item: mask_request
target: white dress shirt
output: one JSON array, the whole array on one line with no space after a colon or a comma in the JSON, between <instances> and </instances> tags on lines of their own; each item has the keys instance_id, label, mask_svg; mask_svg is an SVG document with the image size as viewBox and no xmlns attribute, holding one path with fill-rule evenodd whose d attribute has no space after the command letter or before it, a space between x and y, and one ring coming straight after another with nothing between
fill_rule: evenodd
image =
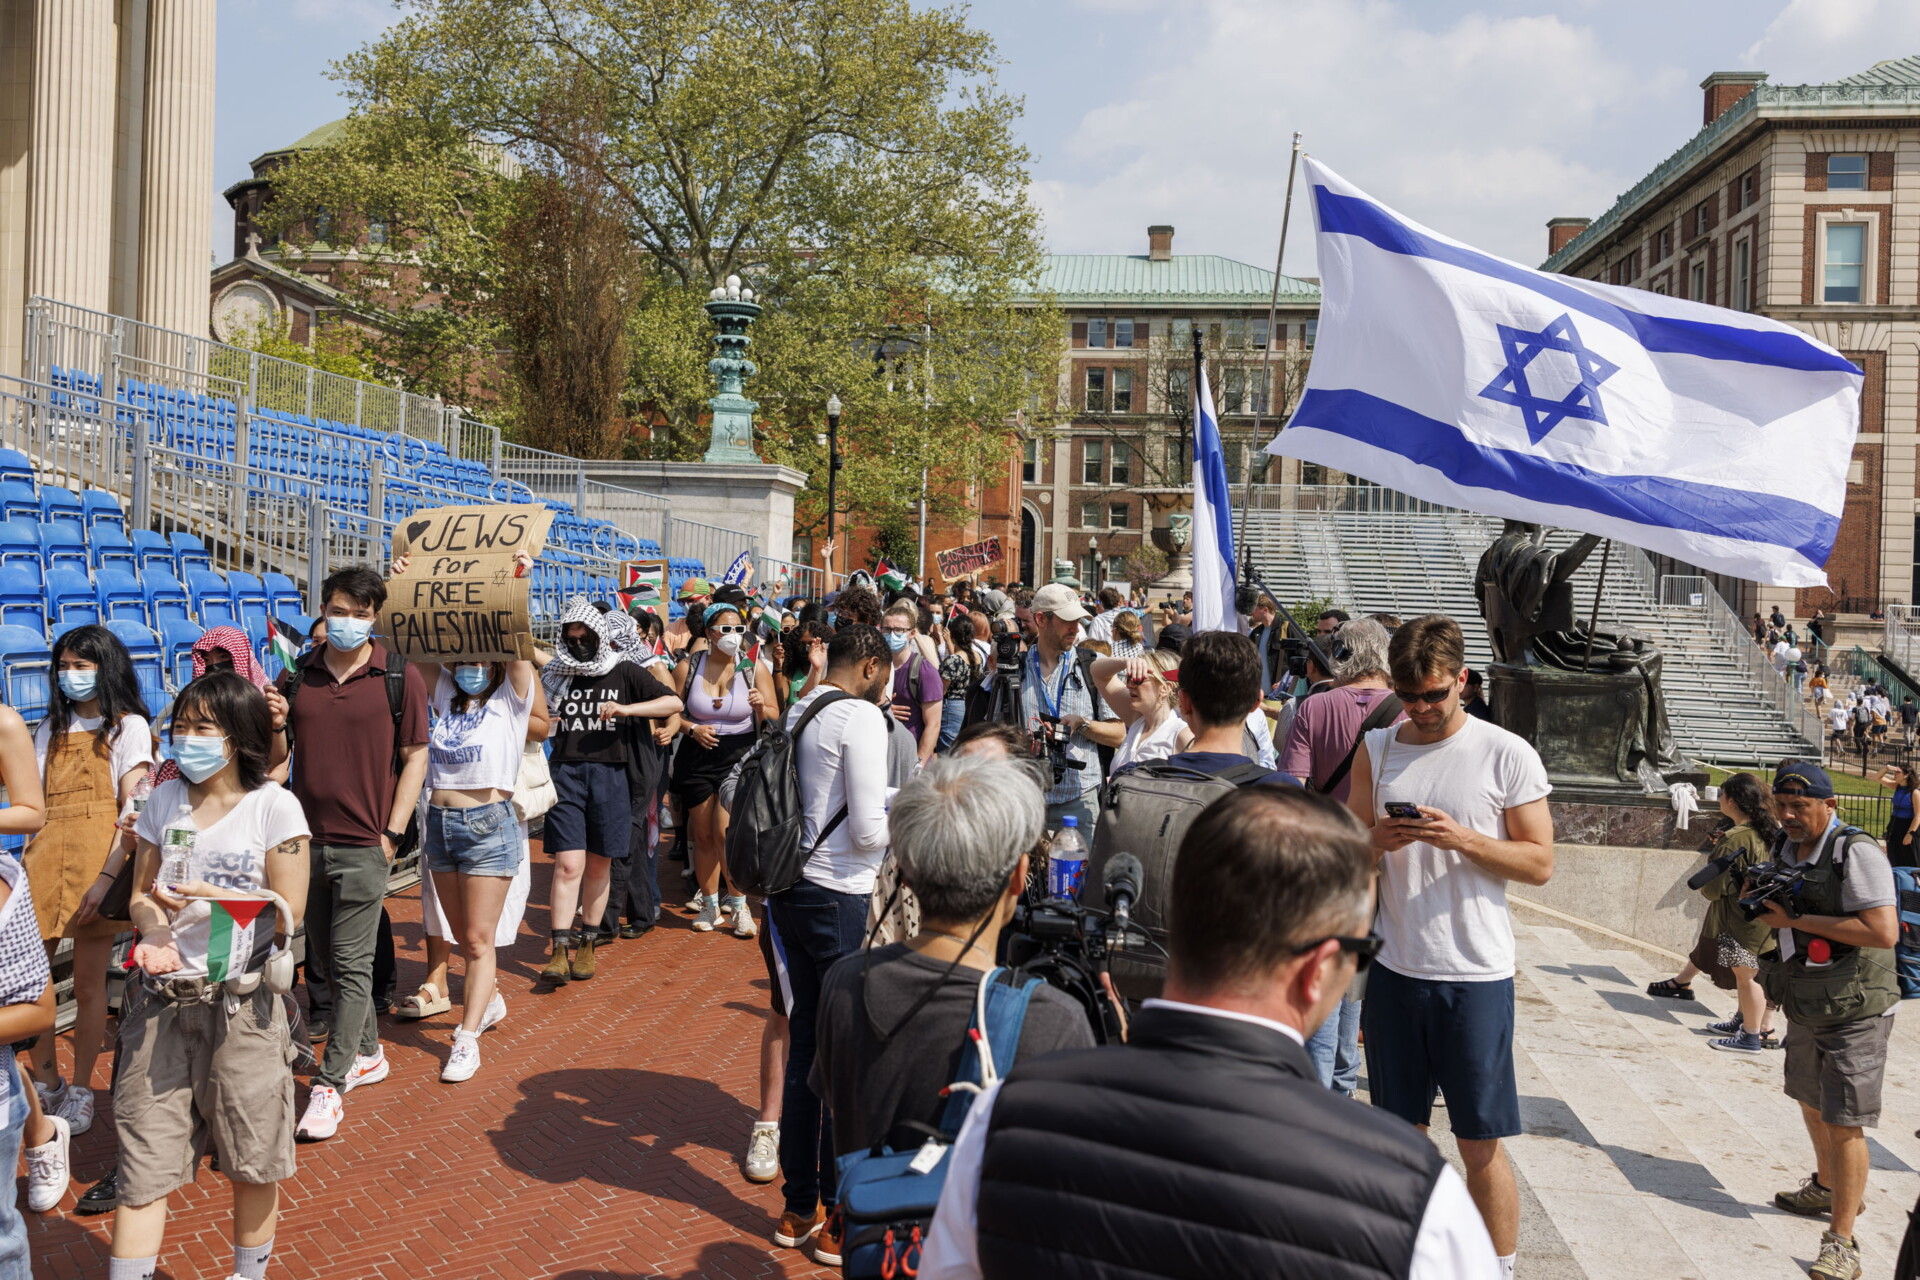
<instances>
[{"instance_id":1,"label":"white dress shirt","mask_svg":"<svg viewBox=\"0 0 1920 1280\"><path fill-rule=\"evenodd\" d=\"M975 1100L950 1152L945 1184L926 1241L917 1280L977 1280L981 1276L977 1248L976 1207L983 1150L992 1112L1002 1082L996 1081ZM1483 1220L1458 1173L1449 1165L1443 1169L1432 1191L1416 1237L1409 1280L1501 1280L1501 1270ZM1284 1034L1296 1043L1304 1043L1301 1032L1288 1025L1238 1012L1159 999L1143 1001L1142 1009L1160 1008L1253 1023Z\"/></svg>"}]
</instances>

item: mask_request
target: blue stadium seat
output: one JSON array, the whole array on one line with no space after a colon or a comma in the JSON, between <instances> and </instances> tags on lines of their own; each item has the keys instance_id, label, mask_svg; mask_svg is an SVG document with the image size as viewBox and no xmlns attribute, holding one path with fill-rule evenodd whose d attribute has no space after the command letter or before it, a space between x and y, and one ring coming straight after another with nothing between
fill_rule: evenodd
<instances>
[{"instance_id":1,"label":"blue stadium seat","mask_svg":"<svg viewBox=\"0 0 1920 1280\"><path fill-rule=\"evenodd\" d=\"M189 571L196 568L210 571L212 567L210 555L198 537L187 532L177 531L171 535L170 544L173 550L176 570L183 581L188 580Z\"/></svg>"},{"instance_id":2,"label":"blue stadium seat","mask_svg":"<svg viewBox=\"0 0 1920 1280\"><path fill-rule=\"evenodd\" d=\"M149 716L155 715L168 703L169 695L163 667L164 659L160 638L153 630L137 622L118 620L105 624L126 646L130 654Z\"/></svg>"},{"instance_id":3,"label":"blue stadium seat","mask_svg":"<svg viewBox=\"0 0 1920 1280\"><path fill-rule=\"evenodd\" d=\"M93 585L85 574L64 568L49 570L46 575L46 596L51 616L51 630L57 639L60 634L77 626L97 624L100 620L99 601Z\"/></svg>"},{"instance_id":4,"label":"blue stadium seat","mask_svg":"<svg viewBox=\"0 0 1920 1280\"><path fill-rule=\"evenodd\" d=\"M131 542L124 532L112 527L104 525L92 529L89 544L90 557L95 571L107 567L122 568L137 576L139 568L138 559Z\"/></svg>"},{"instance_id":5,"label":"blue stadium seat","mask_svg":"<svg viewBox=\"0 0 1920 1280\"><path fill-rule=\"evenodd\" d=\"M133 573L120 565L101 568L95 575L95 586L103 617L107 620L128 620L147 625L149 617L146 594L140 582Z\"/></svg>"},{"instance_id":6,"label":"blue stadium seat","mask_svg":"<svg viewBox=\"0 0 1920 1280\"><path fill-rule=\"evenodd\" d=\"M22 564L30 566L38 577L42 571L38 525L21 519L0 525L0 565Z\"/></svg>"},{"instance_id":7,"label":"blue stadium seat","mask_svg":"<svg viewBox=\"0 0 1920 1280\"><path fill-rule=\"evenodd\" d=\"M17 450L9 449L0 449L0 481L21 481L30 486L37 485L36 477L31 462L25 454Z\"/></svg>"},{"instance_id":8,"label":"blue stadium seat","mask_svg":"<svg viewBox=\"0 0 1920 1280\"><path fill-rule=\"evenodd\" d=\"M31 484L17 480L0 481L0 519L10 520L16 518L37 522L40 517L40 499Z\"/></svg>"},{"instance_id":9,"label":"blue stadium seat","mask_svg":"<svg viewBox=\"0 0 1920 1280\"><path fill-rule=\"evenodd\" d=\"M50 694L49 688L50 656L45 635L24 626L0 625L0 676L5 682L5 702L31 724L36 724L46 716Z\"/></svg>"},{"instance_id":10,"label":"blue stadium seat","mask_svg":"<svg viewBox=\"0 0 1920 1280\"><path fill-rule=\"evenodd\" d=\"M284 619L290 614L304 614L304 598L287 575L273 572L262 574L262 582L268 598L269 615Z\"/></svg>"},{"instance_id":11,"label":"blue stadium seat","mask_svg":"<svg viewBox=\"0 0 1920 1280\"><path fill-rule=\"evenodd\" d=\"M269 601L261 579L250 573L236 570L227 574L228 584L233 598L236 611L242 619L258 619L263 623L269 615Z\"/></svg>"},{"instance_id":12,"label":"blue stadium seat","mask_svg":"<svg viewBox=\"0 0 1920 1280\"><path fill-rule=\"evenodd\" d=\"M44 523L40 526L40 541L43 566L50 571L57 568L72 569L84 575L89 569L87 548L82 532L78 527L64 521Z\"/></svg>"},{"instance_id":13,"label":"blue stadium seat","mask_svg":"<svg viewBox=\"0 0 1920 1280\"><path fill-rule=\"evenodd\" d=\"M27 627L44 634L46 627L46 608L44 592L39 577L24 567L17 565L0 565L0 624Z\"/></svg>"},{"instance_id":14,"label":"blue stadium seat","mask_svg":"<svg viewBox=\"0 0 1920 1280\"><path fill-rule=\"evenodd\" d=\"M84 537L86 527L79 497L70 490L48 486L40 491L42 518L43 522L67 524Z\"/></svg>"},{"instance_id":15,"label":"blue stadium seat","mask_svg":"<svg viewBox=\"0 0 1920 1280\"><path fill-rule=\"evenodd\" d=\"M132 530L129 536L142 574L158 569L177 578L177 567L173 551L165 536L150 530Z\"/></svg>"},{"instance_id":16,"label":"blue stadium seat","mask_svg":"<svg viewBox=\"0 0 1920 1280\"><path fill-rule=\"evenodd\" d=\"M183 584L168 570L153 568L144 571L141 576L142 587L146 596L148 617L154 625L160 626L169 621L192 622L189 597Z\"/></svg>"},{"instance_id":17,"label":"blue stadium seat","mask_svg":"<svg viewBox=\"0 0 1920 1280\"><path fill-rule=\"evenodd\" d=\"M194 616L201 625L208 628L221 625L237 625L238 618L230 589L225 579L209 568L189 570L183 577Z\"/></svg>"},{"instance_id":18,"label":"blue stadium seat","mask_svg":"<svg viewBox=\"0 0 1920 1280\"><path fill-rule=\"evenodd\" d=\"M190 621L170 619L159 624L165 656L165 667L173 687L177 690L192 679L192 647L204 633L202 628Z\"/></svg>"},{"instance_id":19,"label":"blue stadium seat","mask_svg":"<svg viewBox=\"0 0 1920 1280\"><path fill-rule=\"evenodd\" d=\"M89 488L81 493L80 497L83 522L90 536L104 527L112 527L124 534L126 530L126 518L116 495L102 490Z\"/></svg>"}]
</instances>

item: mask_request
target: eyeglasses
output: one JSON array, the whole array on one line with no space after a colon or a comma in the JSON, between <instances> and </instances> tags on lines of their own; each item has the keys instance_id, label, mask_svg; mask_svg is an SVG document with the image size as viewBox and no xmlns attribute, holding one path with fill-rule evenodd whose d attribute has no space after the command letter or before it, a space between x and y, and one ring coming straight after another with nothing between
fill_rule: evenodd
<instances>
[{"instance_id":1,"label":"eyeglasses","mask_svg":"<svg viewBox=\"0 0 1920 1280\"><path fill-rule=\"evenodd\" d=\"M1383 940L1377 933L1361 937L1331 935L1315 939L1294 948L1293 955L1303 955L1330 941L1338 943L1341 951L1353 953L1356 957L1356 973L1365 971L1382 948Z\"/></svg>"},{"instance_id":2,"label":"eyeglasses","mask_svg":"<svg viewBox=\"0 0 1920 1280\"><path fill-rule=\"evenodd\" d=\"M895 628L895 627L882 628L883 635L888 635L905 636L913 633L914 628L910 627Z\"/></svg>"},{"instance_id":3,"label":"eyeglasses","mask_svg":"<svg viewBox=\"0 0 1920 1280\"><path fill-rule=\"evenodd\" d=\"M1439 689L1414 692L1397 689L1393 690L1404 705L1417 703L1432 706L1439 705L1455 692L1457 686L1450 684Z\"/></svg>"},{"instance_id":4,"label":"eyeglasses","mask_svg":"<svg viewBox=\"0 0 1920 1280\"><path fill-rule=\"evenodd\" d=\"M737 624L733 625L719 625L715 629L723 635L732 634L744 634L748 628L743 624Z\"/></svg>"}]
</instances>

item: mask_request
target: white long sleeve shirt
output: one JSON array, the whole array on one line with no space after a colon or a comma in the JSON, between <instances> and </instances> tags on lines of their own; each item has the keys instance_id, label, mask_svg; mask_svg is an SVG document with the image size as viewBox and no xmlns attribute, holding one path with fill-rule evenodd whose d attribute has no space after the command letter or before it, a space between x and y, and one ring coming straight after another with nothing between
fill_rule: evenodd
<instances>
[{"instance_id":1,"label":"white long sleeve shirt","mask_svg":"<svg viewBox=\"0 0 1920 1280\"><path fill-rule=\"evenodd\" d=\"M844 803L848 816L822 840L803 870L805 880L840 893L870 894L889 843L887 823L887 727L883 712L875 705L857 697L839 700L824 708L804 732L795 750L804 805L803 845L809 848ZM822 684L792 705L785 720L789 731L828 686Z\"/></svg>"},{"instance_id":2,"label":"white long sleeve shirt","mask_svg":"<svg viewBox=\"0 0 1920 1280\"><path fill-rule=\"evenodd\" d=\"M980 1280L976 1213L981 1164L993 1106L1002 1083L996 1081L974 1101L950 1153L945 1185L928 1233L917 1280ZM1444 1168L1432 1191L1416 1237L1409 1280L1500 1280L1501 1270L1483 1220L1458 1173L1450 1166ZM1141 1008L1164 1007L1181 1011L1253 1022L1302 1042L1300 1033L1288 1025L1249 1015L1185 1003L1150 999Z\"/></svg>"}]
</instances>

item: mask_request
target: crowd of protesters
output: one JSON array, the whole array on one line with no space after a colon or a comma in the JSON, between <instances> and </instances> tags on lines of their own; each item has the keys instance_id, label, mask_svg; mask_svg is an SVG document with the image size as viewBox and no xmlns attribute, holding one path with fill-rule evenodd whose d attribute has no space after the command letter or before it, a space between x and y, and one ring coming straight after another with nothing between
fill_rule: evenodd
<instances>
[{"instance_id":1,"label":"crowd of protesters","mask_svg":"<svg viewBox=\"0 0 1920 1280\"><path fill-rule=\"evenodd\" d=\"M1301 635L1271 599L1245 599L1246 632L1192 632L1191 602L1084 590L1065 573L1033 590L961 582L939 592L857 576L819 600L694 578L677 588L678 618L659 599L573 600L531 661L422 666L398 659L373 632L391 580L416 571L406 557L329 576L309 652L271 683L239 631L208 632L158 734L120 641L98 626L59 637L49 715L35 732L0 708L0 834L33 836L22 861L0 857L0 1036L33 1045L0 1074L0 1132L28 1161L27 1208L51 1212L70 1190L69 1142L94 1124L96 1082L110 1078L116 1167L79 1197L79 1212L113 1211L111 1280L155 1275L171 1194L192 1181L208 1148L232 1186L233 1276L262 1280L297 1143L329 1141L350 1121L349 1094L390 1077L377 1018L452 1015L456 955L461 1000L438 1076L456 1085L483 1071L483 1034L510 1016L496 960L528 916L534 824L551 862L543 986L593 981L602 948L643 936L678 910L694 932L755 941L770 979L757 1114L744 1140L743 1176L782 1185L774 1243L839 1267L857 1245L841 1185L863 1154L907 1142L946 1156L944 1190L908 1260L921 1277L1037 1275L1062 1248L1101 1274L1188 1274L1194 1257L1233 1258L1248 1273L1375 1269L1421 1277L1513 1275L1520 1197L1501 1142L1521 1132L1513 1054L1515 946L1505 886L1545 884L1555 862L1546 770L1532 745L1497 725L1452 619L1321 611ZM1833 787L1817 766L1792 765L1770 786L1740 774L1722 789L1725 861L1698 961L1653 994L1684 999L1702 968L1730 973L1741 1007L1713 1047L1759 1053L1788 1023L1787 1090L1805 1108L1820 1167L1782 1207L1833 1214L1816 1276L1858 1275L1846 1212L1865 1185L1863 1128L1877 1120L1876 1028L1818 1023L1779 974L1798 957L1887 946L1879 846L1841 842L1829 920L1737 919L1729 895L1771 859L1819 862ZM1137 853L1149 868L1135 919L1163 958L1108 995L1119 1036L1065 990L1010 976L1015 912L1061 899L1053 838L1070 829L1092 856L1067 896L1104 904L1091 869ZM734 883L726 857L742 770L776 726L791 737L803 857L797 880L756 900ZM394 859L419 851L428 969L418 989L397 999L385 899ZM58 1073L47 962L71 938L76 1009L67 1077ZM28 1273L20 1217L0 1208L0 1280ZM1011 992L1017 1046L998 1062L981 1019ZM117 936L135 934L113 1035L106 980ZM1421 1135L1444 1097L1464 1178ZM1336 1207L1312 1191L1331 1160L1356 1189ZM1165 1205L1217 1203L1205 1221L1140 1210L1143 1195ZM1141 804L1187 805L1142 837Z\"/></svg>"}]
</instances>

